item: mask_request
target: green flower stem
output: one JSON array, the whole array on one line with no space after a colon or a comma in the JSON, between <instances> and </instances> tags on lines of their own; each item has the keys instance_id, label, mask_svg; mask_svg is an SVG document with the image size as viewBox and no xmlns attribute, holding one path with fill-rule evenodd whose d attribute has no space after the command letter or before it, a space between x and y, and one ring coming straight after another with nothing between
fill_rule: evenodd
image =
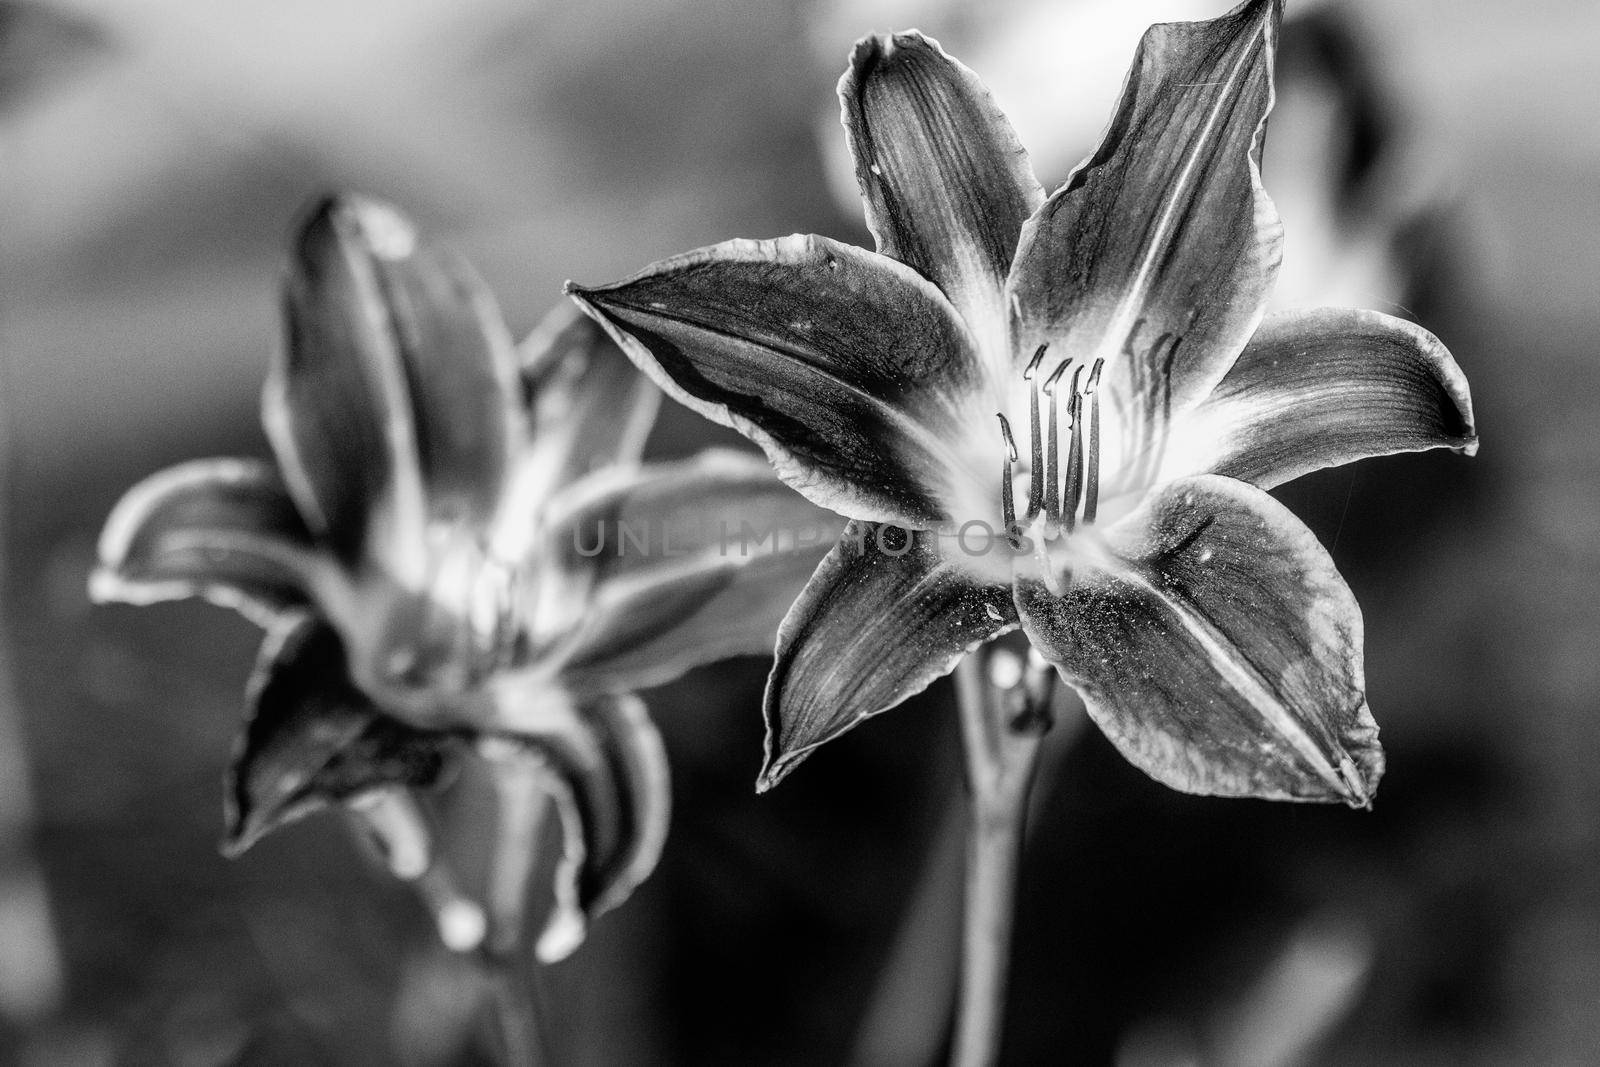
<instances>
[{"instance_id":1,"label":"green flower stem","mask_svg":"<svg viewBox=\"0 0 1600 1067\"><path fill-rule=\"evenodd\" d=\"M501 751L485 742L479 748L489 763L497 800L497 840L491 859L486 889L488 933L481 953L492 984L493 1005L505 1065L519 1067L548 1061L539 1022L541 1016L537 964L525 933L530 881L538 859L547 800L542 785L545 768L519 751Z\"/></svg>"},{"instance_id":2,"label":"green flower stem","mask_svg":"<svg viewBox=\"0 0 1600 1067\"><path fill-rule=\"evenodd\" d=\"M1022 656L999 641L968 655L957 668L956 681L966 760L970 809L966 856L965 901L960 990L952 1062L959 1067L986 1067L997 1062L1003 1025L1017 876L1029 792L1048 720L1049 687L1028 686Z\"/></svg>"},{"instance_id":3,"label":"green flower stem","mask_svg":"<svg viewBox=\"0 0 1600 1067\"><path fill-rule=\"evenodd\" d=\"M485 897L489 923L488 943L492 952L503 955L526 949L525 922L531 881L538 859L547 802L542 783L545 768L523 756L494 760L489 764L497 799L497 840L491 860Z\"/></svg>"},{"instance_id":4,"label":"green flower stem","mask_svg":"<svg viewBox=\"0 0 1600 1067\"><path fill-rule=\"evenodd\" d=\"M428 815L409 792L396 789L371 794L350 807L351 814L363 840L374 847L396 876L412 884L434 921L439 938L447 948L475 960L486 988L501 1061L507 1067L526 1067L549 1062L539 1024L541 1000L532 949L522 936L526 891L537 848L543 809L531 769L515 763L498 763L495 783L501 803L498 846L488 875L487 909L464 894L447 860L434 849L434 832Z\"/></svg>"},{"instance_id":5,"label":"green flower stem","mask_svg":"<svg viewBox=\"0 0 1600 1067\"><path fill-rule=\"evenodd\" d=\"M530 1067L549 1062L539 1024L541 998L532 953L526 948L504 952L496 952L486 947L481 957L490 980L493 1012L498 1034L502 1061L507 1067Z\"/></svg>"}]
</instances>

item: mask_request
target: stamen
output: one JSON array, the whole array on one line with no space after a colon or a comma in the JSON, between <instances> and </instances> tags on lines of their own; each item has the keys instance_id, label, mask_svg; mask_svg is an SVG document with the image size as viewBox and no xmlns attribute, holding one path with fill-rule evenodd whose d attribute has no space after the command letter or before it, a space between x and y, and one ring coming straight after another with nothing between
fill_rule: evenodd
<instances>
[{"instance_id":1,"label":"stamen","mask_svg":"<svg viewBox=\"0 0 1600 1067\"><path fill-rule=\"evenodd\" d=\"M1043 486L1041 477L1043 457L1039 395L1039 384L1035 375L1049 344L1040 344L1023 373L1024 380L1029 381L1031 386L1030 405L1030 431L1031 445L1029 491L1027 517L1029 522L1038 515L1042 505Z\"/></svg>"},{"instance_id":2,"label":"stamen","mask_svg":"<svg viewBox=\"0 0 1600 1067\"><path fill-rule=\"evenodd\" d=\"M1104 359L1096 359L1085 390L1090 402L1090 420L1086 466L1083 522L1091 526L1096 520L1099 487L1100 461L1100 407L1098 386Z\"/></svg>"},{"instance_id":3,"label":"stamen","mask_svg":"<svg viewBox=\"0 0 1600 1067\"><path fill-rule=\"evenodd\" d=\"M1001 495L1004 527L1008 538L1016 524L1012 482L1013 478L1013 465L1019 457L1008 421L1003 413L997 413L997 417L1006 446L1006 456L1003 466Z\"/></svg>"},{"instance_id":4,"label":"stamen","mask_svg":"<svg viewBox=\"0 0 1600 1067\"><path fill-rule=\"evenodd\" d=\"M1074 371L1071 387L1071 397L1069 403L1069 414L1072 420L1068 459L1064 505L1064 523L1069 532L1074 528L1082 486L1083 461L1082 418L1082 396L1079 389L1083 369L1081 365Z\"/></svg>"},{"instance_id":5,"label":"stamen","mask_svg":"<svg viewBox=\"0 0 1600 1067\"><path fill-rule=\"evenodd\" d=\"M1007 449L1007 463L1015 463L1018 458L1018 452L1006 416L1002 413L996 413Z\"/></svg>"},{"instance_id":6,"label":"stamen","mask_svg":"<svg viewBox=\"0 0 1600 1067\"><path fill-rule=\"evenodd\" d=\"M1042 390L1049 399L1047 449L1044 471L1045 485L1044 489L1043 510L1050 520L1059 520L1061 512L1059 486L1060 477L1059 460L1058 400L1056 390L1058 381L1071 364L1070 358L1057 367L1043 384Z\"/></svg>"}]
</instances>

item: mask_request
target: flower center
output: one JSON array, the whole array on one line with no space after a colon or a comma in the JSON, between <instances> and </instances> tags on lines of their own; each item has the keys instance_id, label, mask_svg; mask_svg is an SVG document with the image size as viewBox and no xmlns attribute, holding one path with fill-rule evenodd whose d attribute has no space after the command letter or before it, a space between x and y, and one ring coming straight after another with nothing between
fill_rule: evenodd
<instances>
[{"instance_id":1,"label":"flower center","mask_svg":"<svg viewBox=\"0 0 1600 1067\"><path fill-rule=\"evenodd\" d=\"M480 684L493 673L511 666L520 648L523 627L519 624L522 581L514 568L490 556L480 541L464 531L454 529L443 532L428 552L428 569L421 589L402 591L388 606L378 663L389 684L409 690L460 692Z\"/></svg>"},{"instance_id":2,"label":"flower center","mask_svg":"<svg viewBox=\"0 0 1600 1067\"><path fill-rule=\"evenodd\" d=\"M1002 514L1007 533L1014 537L1043 515L1047 538L1095 523L1099 503L1102 429L1099 388L1104 359L1095 359L1085 378L1085 365L1069 358L1056 365L1047 376L1040 376L1049 345L1040 345L1022 374L1029 387L1030 452L1026 514L1018 524L1013 484L1019 453L1006 414L997 413L1005 446L1001 491ZM1062 380L1070 369L1072 373L1066 388L1065 422L1062 417ZM1061 459L1061 438L1068 437L1065 464Z\"/></svg>"}]
</instances>

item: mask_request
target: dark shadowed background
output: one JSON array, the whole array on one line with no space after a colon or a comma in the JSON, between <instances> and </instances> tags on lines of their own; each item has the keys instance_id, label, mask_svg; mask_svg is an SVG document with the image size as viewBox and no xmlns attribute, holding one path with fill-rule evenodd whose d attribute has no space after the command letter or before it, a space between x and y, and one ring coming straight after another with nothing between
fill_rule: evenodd
<instances>
[{"instance_id":1,"label":"dark shadowed background","mask_svg":"<svg viewBox=\"0 0 1600 1067\"><path fill-rule=\"evenodd\" d=\"M421 906L364 858L334 815L299 823L232 863L218 856L221 780L258 634L238 617L204 604L92 608L84 590L99 524L125 486L182 458L266 452L255 409L267 355L278 340L276 285L285 236L307 198L336 187L390 198L479 264L520 332L557 300L562 280L608 281L664 255L730 237L812 231L867 242L842 164L833 85L856 36L920 25L990 81L1050 188L1093 146L1143 23L1219 13L1224 2L613 0L436 4L415 0L65 0L0 3L0 432L5 486L0 698L0 1061L24 1063L472 1063L484 1059L471 969L436 946ZM1018 1063L1592 1062L1600 1058L1600 228L1600 10L1586 0L1363 0L1291 6L1265 175L1288 226L1281 304L1358 304L1416 318L1449 343L1474 385L1482 454L1393 457L1313 477L1279 491L1326 543L1365 607L1369 693L1390 766L1373 813L1178 796L1151 783L1069 716L1045 764L1025 863L1007 1056ZM945 1041L958 899L946 814L961 796L953 712L944 684L830 747L772 794L759 798L761 660L704 670L647 696L674 761L675 826L660 870L545 982L550 1041L560 1063L928 1063ZM651 451L676 455L729 436L669 407Z\"/></svg>"}]
</instances>

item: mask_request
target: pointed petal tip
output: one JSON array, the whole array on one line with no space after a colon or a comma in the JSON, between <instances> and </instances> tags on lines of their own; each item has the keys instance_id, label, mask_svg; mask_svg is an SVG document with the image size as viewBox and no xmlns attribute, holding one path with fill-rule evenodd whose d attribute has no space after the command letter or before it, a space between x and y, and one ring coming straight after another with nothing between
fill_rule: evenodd
<instances>
[{"instance_id":1,"label":"pointed petal tip","mask_svg":"<svg viewBox=\"0 0 1600 1067\"><path fill-rule=\"evenodd\" d=\"M577 307L582 314L597 323L602 327L606 326L604 314L601 308L606 290L616 286L588 286L577 283L569 279L563 285L563 292Z\"/></svg>"},{"instance_id":2,"label":"pointed petal tip","mask_svg":"<svg viewBox=\"0 0 1600 1067\"><path fill-rule=\"evenodd\" d=\"M1341 787L1341 799L1352 809L1371 811L1379 780L1383 774L1384 762L1381 749L1374 748L1370 753L1364 753L1365 758L1360 764L1348 754L1341 755L1337 771Z\"/></svg>"},{"instance_id":3,"label":"pointed petal tip","mask_svg":"<svg viewBox=\"0 0 1600 1067\"><path fill-rule=\"evenodd\" d=\"M267 828L261 825L259 820L252 818L240 818L230 812L223 838L219 843L219 853L228 860L237 860L257 842L265 833Z\"/></svg>"},{"instance_id":4,"label":"pointed petal tip","mask_svg":"<svg viewBox=\"0 0 1600 1067\"><path fill-rule=\"evenodd\" d=\"M853 80L859 68L869 60L884 53L890 45L888 35L870 34L856 40L850 50L847 60L847 69L840 82L840 90L842 94L846 85Z\"/></svg>"},{"instance_id":5,"label":"pointed petal tip","mask_svg":"<svg viewBox=\"0 0 1600 1067\"><path fill-rule=\"evenodd\" d=\"M776 787L791 774L822 745L838 736L845 731L841 730L830 734L816 741L795 749L768 755L757 782L757 794L765 793Z\"/></svg>"},{"instance_id":6,"label":"pointed petal tip","mask_svg":"<svg viewBox=\"0 0 1600 1067\"><path fill-rule=\"evenodd\" d=\"M894 60L896 51L921 49L932 52L945 59L951 59L936 40L919 29L912 29L863 36L854 43L847 58L846 69L839 79L837 90L845 109L841 117L848 130L850 126L850 99L859 89L875 67Z\"/></svg>"},{"instance_id":7,"label":"pointed petal tip","mask_svg":"<svg viewBox=\"0 0 1600 1067\"><path fill-rule=\"evenodd\" d=\"M549 964L559 962L567 958L582 944L587 932L587 922L581 910L577 908L560 907L553 911L535 946L536 957L542 963Z\"/></svg>"},{"instance_id":8,"label":"pointed petal tip","mask_svg":"<svg viewBox=\"0 0 1600 1067\"><path fill-rule=\"evenodd\" d=\"M1281 20L1285 5L1285 0L1243 0L1238 5L1217 19L1203 21L1218 21L1248 15L1258 21L1270 18Z\"/></svg>"},{"instance_id":9,"label":"pointed petal tip","mask_svg":"<svg viewBox=\"0 0 1600 1067\"><path fill-rule=\"evenodd\" d=\"M769 757L757 778L755 789L757 795L765 794L775 787L790 774L803 756L803 755Z\"/></svg>"},{"instance_id":10,"label":"pointed petal tip","mask_svg":"<svg viewBox=\"0 0 1600 1067\"><path fill-rule=\"evenodd\" d=\"M579 320L586 318L597 325L615 340L603 309L605 292L610 286L584 286L569 280L563 285L563 293L576 307L580 313ZM618 345L626 350L626 346L617 341Z\"/></svg>"},{"instance_id":11,"label":"pointed petal tip","mask_svg":"<svg viewBox=\"0 0 1600 1067\"><path fill-rule=\"evenodd\" d=\"M219 854L230 860L236 860L270 830L260 810L251 804L243 785L245 756L242 737L238 743L241 747L234 757L232 766L228 770L224 786L224 835L219 845Z\"/></svg>"},{"instance_id":12,"label":"pointed petal tip","mask_svg":"<svg viewBox=\"0 0 1600 1067\"><path fill-rule=\"evenodd\" d=\"M939 52L944 52L936 40L915 27L886 33L869 34L858 39L852 48L850 57L851 65L855 66L859 60L874 55L889 59L897 49L906 48L926 47Z\"/></svg>"},{"instance_id":13,"label":"pointed petal tip","mask_svg":"<svg viewBox=\"0 0 1600 1067\"><path fill-rule=\"evenodd\" d=\"M111 564L103 564L90 573L87 585L87 595L91 603L100 604L119 602L124 598L124 581Z\"/></svg>"},{"instance_id":14,"label":"pointed petal tip","mask_svg":"<svg viewBox=\"0 0 1600 1067\"><path fill-rule=\"evenodd\" d=\"M384 201L361 194L338 192L324 195L313 202L296 232L294 244L299 260L308 262L337 249L354 247L362 254L379 260L400 261L414 256L419 244L419 237L413 224L398 208Z\"/></svg>"}]
</instances>

